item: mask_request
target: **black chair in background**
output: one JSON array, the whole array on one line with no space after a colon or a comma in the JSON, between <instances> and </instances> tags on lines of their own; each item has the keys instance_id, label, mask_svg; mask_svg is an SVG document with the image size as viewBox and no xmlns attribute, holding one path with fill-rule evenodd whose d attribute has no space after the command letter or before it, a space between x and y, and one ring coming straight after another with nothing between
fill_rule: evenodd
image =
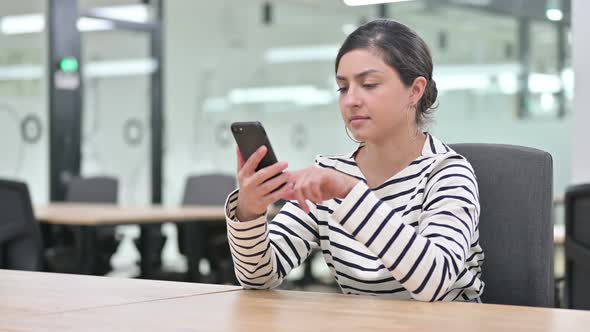
<instances>
[{"instance_id":1,"label":"black chair in background","mask_svg":"<svg viewBox=\"0 0 590 332\"><path fill-rule=\"evenodd\" d=\"M34 271L41 270L43 265L42 252L42 244L39 226L35 218L31 201L27 185L21 182L6 180L0 180L0 269L9 269Z\"/></svg>"},{"instance_id":2,"label":"black chair in background","mask_svg":"<svg viewBox=\"0 0 590 332\"><path fill-rule=\"evenodd\" d=\"M95 177L76 177L70 180L67 185L65 201L69 202L105 204L116 204L118 200L118 182L116 178L101 176ZM76 273L78 268L73 262L77 262L79 227L59 226L52 229L53 244L46 252L49 269L56 272L63 272ZM95 238L96 244L95 260L96 264L94 274L103 275L107 273L111 270L110 259L117 249L120 243L120 239L117 239L115 226L99 226L94 228L92 233Z\"/></svg>"},{"instance_id":3,"label":"black chair in background","mask_svg":"<svg viewBox=\"0 0 590 332\"><path fill-rule=\"evenodd\" d=\"M65 200L69 202L92 203L103 203L108 204L117 203L118 199L118 182L116 178L104 176L98 176L94 177L76 177L71 179L67 186Z\"/></svg>"},{"instance_id":4,"label":"black chair in background","mask_svg":"<svg viewBox=\"0 0 590 332\"><path fill-rule=\"evenodd\" d=\"M211 274L207 281L218 283L237 283L233 271L233 265L227 240L226 225L224 222L213 221L215 222L202 222L190 224L177 223L179 249L182 254L186 254L187 246L194 246L190 249L196 250L201 253L202 257L208 259L211 269ZM205 174L207 175L192 176L188 178L185 187L182 205L196 205L223 206L229 193L236 189L236 180L234 176L222 174Z\"/></svg>"},{"instance_id":5,"label":"black chair in background","mask_svg":"<svg viewBox=\"0 0 590 332\"><path fill-rule=\"evenodd\" d=\"M565 274L565 303L567 308L590 310L590 203L590 184L583 184L570 187L566 190L564 205L565 207L565 225L566 229L565 246L566 265Z\"/></svg>"}]
</instances>

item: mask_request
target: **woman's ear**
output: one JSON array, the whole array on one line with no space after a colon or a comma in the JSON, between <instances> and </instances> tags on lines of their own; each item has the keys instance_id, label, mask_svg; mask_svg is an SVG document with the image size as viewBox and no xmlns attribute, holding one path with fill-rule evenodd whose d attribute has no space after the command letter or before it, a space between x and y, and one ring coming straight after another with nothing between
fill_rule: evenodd
<instances>
[{"instance_id":1,"label":"woman's ear","mask_svg":"<svg viewBox=\"0 0 590 332\"><path fill-rule=\"evenodd\" d=\"M420 76L416 78L415 79L410 88L410 97L412 105L416 105L420 100L424 94L427 83L427 82L425 78L421 76Z\"/></svg>"}]
</instances>

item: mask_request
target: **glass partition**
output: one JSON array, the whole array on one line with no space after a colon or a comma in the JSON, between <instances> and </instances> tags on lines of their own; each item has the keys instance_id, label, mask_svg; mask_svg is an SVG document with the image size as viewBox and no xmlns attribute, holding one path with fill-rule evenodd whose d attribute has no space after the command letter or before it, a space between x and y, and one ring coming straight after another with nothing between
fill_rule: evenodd
<instances>
[{"instance_id":1,"label":"glass partition","mask_svg":"<svg viewBox=\"0 0 590 332\"><path fill-rule=\"evenodd\" d=\"M47 35L43 28L43 18L46 8L45 0L22 2L1 2L0 7L0 130L2 136L0 147L2 154L0 161L0 177L27 182L34 203L38 204L47 203L49 196L48 117L47 74L46 70L47 46Z\"/></svg>"},{"instance_id":2,"label":"glass partition","mask_svg":"<svg viewBox=\"0 0 590 332\"><path fill-rule=\"evenodd\" d=\"M355 145L346 137L337 104L334 77L334 60L338 46L353 28L379 15L379 6L346 7L341 1L301 1L273 2L269 8L266 1L228 1L212 3L167 3L166 50L166 140L164 197L166 204L178 204L186 177L190 174L213 172L235 173L234 143L228 128L230 122L240 120L259 120L264 124L279 158L288 161L293 169L310 165L317 153L336 153L348 151ZM520 18L493 10L424 1L411 1L386 5L386 12L389 17L410 25L424 38L431 48L435 64L434 78L440 91L438 106L429 130L447 143L468 142L506 143L536 147L551 152L555 162L555 194L561 196L570 178L569 115L567 108L571 99L571 73L567 69L567 55L563 71L558 68L557 24L541 18L530 20L528 102L530 106L524 117L518 97L524 88L520 81L523 68L519 30ZM558 116L560 86L565 90L566 112Z\"/></svg>"},{"instance_id":3,"label":"glass partition","mask_svg":"<svg viewBox=\"0 0 590 332\"><path fill-rule=\"evenodd\" d=\"M150 141L150 75L158 64L150 56L150 41L149 34L117 30L95 32L85 32L82 36L82 60L85 65L84 72L82 147L82 159L81 172L83 176L108 175L116 177L119 181L119 202L123 205L144 205L150 203L151 182Z\"/></svg>"}]
</instances>

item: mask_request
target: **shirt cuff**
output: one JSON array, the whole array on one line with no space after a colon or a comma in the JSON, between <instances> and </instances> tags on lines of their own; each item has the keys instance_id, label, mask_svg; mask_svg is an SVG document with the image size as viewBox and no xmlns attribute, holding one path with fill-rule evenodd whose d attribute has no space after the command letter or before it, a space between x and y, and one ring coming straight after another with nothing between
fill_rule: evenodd
<instances>
[{"instance_id":1,"label":"shirt cuff","mask_svg":"<svg viewBox=\"0 0 590 332\"><path fill-rule=\"evenodd\" d=\"M225 204L225 216L227 223L231 224L234 229L247 228L251 227L256 224L259 224L263 222L266 222L267 218L266 216L267 212L257 218L251 220L243 221L239 220L236 215L236 211L238 198L239 194L239 189L234 190L228 197Z\"/></svg>"}]
</instances>

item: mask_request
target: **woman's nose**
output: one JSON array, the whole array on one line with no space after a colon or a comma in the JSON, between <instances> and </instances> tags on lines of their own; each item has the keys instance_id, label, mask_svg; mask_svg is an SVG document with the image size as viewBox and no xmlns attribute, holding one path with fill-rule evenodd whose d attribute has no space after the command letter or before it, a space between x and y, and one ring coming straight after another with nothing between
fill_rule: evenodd
<instances>
[{"instance_id":1,"label":"woman's nose","mask_svg":"<svg viewBox=\"0 0 590 332\"><path fill-rule=\"evenodd\" d=\"M360 104L360 100L358 96L358 94L355 88L349 87L345 94L342 96L343 100L342 101L344 106L348 108L358 107Z\"/></svg>"}]
</instances>

